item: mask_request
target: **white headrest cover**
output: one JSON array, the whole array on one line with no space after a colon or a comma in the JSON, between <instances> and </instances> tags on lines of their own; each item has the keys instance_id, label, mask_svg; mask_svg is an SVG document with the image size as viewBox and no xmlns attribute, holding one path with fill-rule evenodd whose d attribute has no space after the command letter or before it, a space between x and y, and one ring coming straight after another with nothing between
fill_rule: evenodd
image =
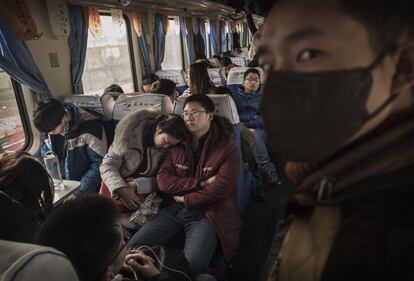
<instances>
[{"instance_id":1,"label":"white headrest cover","mask_svg":"<svg viewBox=\"0 0 414 281\"><path fill-rule=\"evenodd\" d=\"M218 68L220 67L220 63L218 59L216 58L209 58L208 60L210 63L212 67Z\"/></svg>"},{"instance_id":2,"label":"white headrest cover","mask_svg":"<svg viewBox=\"0 0 414 281\"><path fill-rule=\"evenodd\" d=\"M101 96L95 95L74 95L67 100L77 106L95 111L103 116L107 119L112 119L112 109L114 104L114 100L112 96L106 94Z\"/></svg>"},{"instance_id":3,"label":"white headrest cover","mask_svg":"<svg viewBox=\"0 0 414 281\"><path fill-rule=\"evenodd\" d=\"M243 83L243 79L244 73L251 67L234 67L232 68L231 68L228 74L227 81L227 85L237 84L242 85ZM259 71L260 75L261 82L263 82L264 78L264 73L262 68L258 67L255 68Z\"/></svg>"},{"instance_id":4,"label":"white headrest cover","mask_svg":"<svg viewBox=\"0 0 414 281\"><path fill-rule=\"evenodd\" d=\"M161 79L167 79L171 80L178 86L185 86L186 84L183 72L180 70L160 70L155 72L155 74Z\"/></svg>"},{"instance_id":5,"label":"white headrest cover","mask_svg":"<svg viewBox=\"0 0 414 281\"><path fill-rule=\"evenodd\" d=\"M113 119L117 120L121 119L129 113L136 110L146 109L150 107L155 108L156 110L168 113L172 113L172 104L171 100L168 96L159 94L128 94L120 96L116 101L114 108L114 115Z\"/></svg>"},{"instance_id":6,"label":"white headrest cover","mask_svg":"<svg viewBox=\"0 0 414 281\"><path fill-rule=\"evenodd\" d=\"M239 123L240 121L236 106L232 97L226 94L227 95L207 95L213 100L215 107L215 114L228 118L230 122L234 125ZM184 100L189 96L181 96L177 98L177 99L174 105L174 114L181 115L183 111Z\"/></svg>"},{"instance_id":7,"label":"white headrest cover","mask_svg":"<svg viewBox=\"0 0 414 281\"><path fill-rule=\"evenodd\" d=\"M230 59L234 65L236 65L238 67L244 67L246 66L246 62L244 58L242 57L230 57Z\"/></svg>"},{"instance_id":8,"label":"white headrest cover","mask_svg":"<svg viewBox=\"0 0 414 281\"><path fill-rule=\"evenodd\" d=\"M218 86L222 86L223 84L223 78L222 73L220 68L210 68L209 67L208 72L210 78L213 82L216 87Z\"/></svg>"}]
</instances>

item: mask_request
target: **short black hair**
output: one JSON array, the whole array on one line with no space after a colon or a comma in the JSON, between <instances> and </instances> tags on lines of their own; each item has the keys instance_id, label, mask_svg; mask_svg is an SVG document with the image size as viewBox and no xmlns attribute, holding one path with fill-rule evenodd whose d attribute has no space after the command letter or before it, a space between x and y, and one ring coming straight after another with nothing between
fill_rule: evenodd
<instances>
[{"instance_id":1,"label":"short black hair","mask_svg":"<svg viewBox=\"0 0 414 281\"><path fill-rule=\"evenodd\" d=\"M176 89L176 85L172 80L168 79L159 79L152 84L150 92L152 93L161 94L165 95L170 96L174 95Z\"/></svg>"},{"instance_id":2,"label":"short black hair","mask_svg":"<svg viewBox=\"0 0 414 281\"><path fill-rule=\"evenodd\" d=\"M183 109L184 109L187 103L192 102L197 102L201 104L204 109L208 112L210 112L214 113L215 111L215 107L214 103L211 98L206 95L200 94L194 94L196 95L192 95L186 98L185 102L184 100Z\"/></svg>"},{"instance_id":3,"label":"short black hair","mask_svg":"<svg viewBox=\"0 0 414 281\"><path fill-rule=\"evenodd\" d=\"M221 65L224 67L226 67L232 64L232 63L231 59L227 56L225 56L221 58L220 61Z\"/></svg>"},{"instance_id":4,"label":"short black hair","mask_svg":"<svg viewBox=\"0 0 414 281\"><path fill-rule=\"evenodd\" d=\"M340 5L346 13L366 27L369 33L370 38L370 42L374 50L381 51L386 47L392 47L407 34L411 38L414 34L414 19L412 15L414 10L414 0L339 0Z\"/></svg>"},{"instance_id":5,"label":"short black hair","mask_svg":"<svg viewBox=\"0 0 414 281\"><path fill-rule=\"evenodd\" d=\"M124 93L123 89L122 88L122 87L117 84L111 84L111 85L107 87L104 89L104 93L114 92L119 93Z\"/></svg>"},{"instance_id":6,"label":"short black hair","mask_svg":"<svg viewBox=\"0 0 414 281\"><path fill-rule=\"evenodd\" d=\"M161 133L165 133L181 141L184 141L188 139L189 135L189 134L186 128L184 120L178 115L174 114L164 114L166 115L162 115L158 118L156 122L157 124L156 129L160 131Z\"/></svg>"},{"instance_id":7,"label":"short black hair","mask_svg":"<svg viewBox=\"0 0 414 281\"><path fill-rule=\"evenodd\" d=\"M110 199L96 194L86 194L76 199L72 200L63 204L51 212L37 234L35 239L38 244L52 247L66 254L73 264L79 275L81 280L99 280L119 251L119 246L122 240L122 236L117 228L117 224L120 220L120 214L118 209Z\"/></svg>"},{"instance_id":8,"label":"short black hair","mask_svg":"<svg viewBox=\"0 0 414 281\"><path fill-rule=\"evenodd\" d=\"M376 52L380 52L385 48L390 48L395 46L398 41L406 35L411 39L414 35L414 17L412 16L414 9L414 0L338 0L339 5L344 11L347 14L367 28L368 33L371 46ZM272 5L278 2L280 2L276 0L261 2L270 2L266 5Z\"/></svg>"},{"instance_id":9,"label":"short black hair","mask_svg":"<svg viewBox=\"0 0 414 281\"><path fill-rule=\"evenodd\" d=\"M253 68L250 68L246 70L243 76L243 80L245 80L247 76L251 73L257 74L259 78L260 79L261 79L260 74L260 73L257 69Z\"/></svg>"},{"instance_id":10,"label":"short black hair","mask_svg":"<svg viewBox=\"0 0 414 281\"><path fill-rule=\"evenodd\" d=\"M143 79L143 85L146 85L151 84L160 79L157 75L153 74L151 74L149 78Z\"/></svg>"},{"instance_id":11,"label":"short black hair","mask_svg":"<svg viewBox=\"0 0 414 281\"><path fill-rule=\"evenodd\" d=\"M33 118L34 126L41 132L49 132L56 128L61 123L64 116L66 112L64 105L59 101L55 99L49 99L51 100L42 101L38 103L35 109L33 114Z\"/></svg>"}]
</instances>

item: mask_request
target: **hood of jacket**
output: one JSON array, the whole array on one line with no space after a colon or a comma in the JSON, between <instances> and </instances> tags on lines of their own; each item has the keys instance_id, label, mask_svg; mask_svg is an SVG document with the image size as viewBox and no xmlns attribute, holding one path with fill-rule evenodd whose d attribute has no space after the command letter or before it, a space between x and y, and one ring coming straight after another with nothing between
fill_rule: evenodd
<instances>
[{"instance_id":1,"label":"hood of jacket","mask_svg":"<svg viewBox=\"0 0 414 281\"><path fill-rule=\"evenodd\" d=\"M76 131L80 124L86 121L95 120L99 120L99 118L93 115L87 111L69 102L65 102L67 103L64 103L65 108L69 114L70 116L70 125L69 132L71 132Z\"/></svg>"},{"instance_id":2,"label":"hood of jacket","mask_svg":"<svg viewBox=\"0 0 414 281\"><path fill-rule=\"evenodd\" d=\"M115 131L115 135L114 140L112 145L112 149L115 153L119 155L123 155L130 149L134 149L144 151L143 142L143 137L146 130L153 128L156 124L157 118L164 114L154 109L146 109L142 110L136 111L130 113L121 120L117 125Z\"/></svg>"}]
</instances>

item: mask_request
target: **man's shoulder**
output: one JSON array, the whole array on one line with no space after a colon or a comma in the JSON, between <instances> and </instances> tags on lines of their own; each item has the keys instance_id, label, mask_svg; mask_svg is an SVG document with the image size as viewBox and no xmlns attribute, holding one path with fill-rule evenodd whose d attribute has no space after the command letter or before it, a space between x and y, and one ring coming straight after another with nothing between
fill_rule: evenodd
<instances>
[{"instance_id":1,"label":"man's shoulder","mask_svg":"<svg viewBox=\"0 0 414 281\"><path fill-rule=\"evenodd\" d=\"M90 134L100 139L102 139L103 131L103 126L100 120L94 119L90 120L88 120L82 121L74 131L70 133L69 139L70 138L75 138L83 134Z\"/></svg>"}]
</instances>

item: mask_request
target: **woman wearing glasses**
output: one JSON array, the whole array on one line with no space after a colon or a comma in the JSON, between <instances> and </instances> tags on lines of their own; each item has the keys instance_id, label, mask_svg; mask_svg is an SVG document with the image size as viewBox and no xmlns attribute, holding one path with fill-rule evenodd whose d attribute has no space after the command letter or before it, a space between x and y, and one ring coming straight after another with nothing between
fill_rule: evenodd
<instances>
[{"instance_id":1,"label":"woman wearing glasses","mask_svg":"<svg viewBox=\"0 0 414 281\"><path fill-rule=\"evenodd\" d=\"M137 247L141 245L164 245L172 241L181 232L185 233L184 253L189 263L190 270L195 273L207 273L209 263L218 245L224 255L231 256L237 249L239 245L240 217L236 202L236 186L240 160L236 144L233 138L233 128L229 121L222 117L214 115L215 106L212 100L206 95L191 95L184 103L183 118L191 135L190 140L182 145L170 147L157 175L157 181L160 191L171 198L171 204L163 208L155 218L141 228L129 241L129 246Z\"/></svg>"}]
</instances>

